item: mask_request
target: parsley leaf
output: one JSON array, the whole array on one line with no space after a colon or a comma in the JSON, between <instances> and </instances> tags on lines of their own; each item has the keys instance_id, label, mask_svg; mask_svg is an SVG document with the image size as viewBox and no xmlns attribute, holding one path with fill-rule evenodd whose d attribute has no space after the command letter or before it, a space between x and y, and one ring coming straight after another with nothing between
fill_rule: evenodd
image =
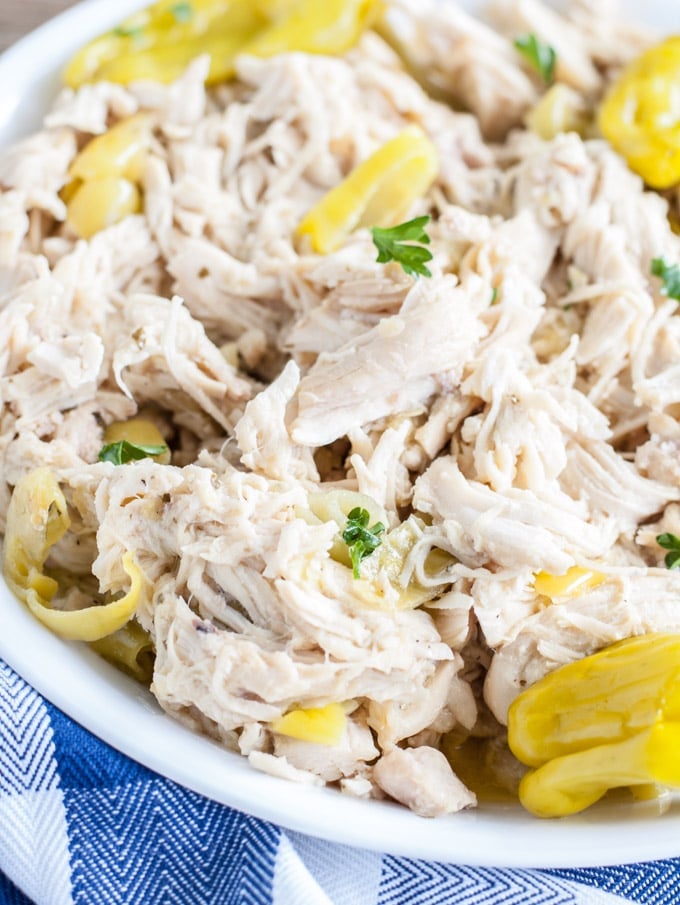
<instances>
[{"instance_id":1,"label":"parsley leaf","mask_svg":"<svg viewBox=\"0 0 680 905\"><path fill-rule=\"evenodd\" d=\"M680 301L680 266L676 264L668 264L663 257L653 258L651 264L651 272L653 276L659 277L663 280L662 294L677 301Z\"/></svg>"},{"instance_id":2,"label":"parsley leaf","mask_svg":"<svg viewBox=\"0 0 680 905\"><path fill-rule=\"evenodd\" d=\"M663 548L669 551L665 557L665 564L668 569L680 568L680 538L671 533L663 533L656 537L657 543Z\"/></svg>"},{"instance_id":3,"label":"parsley leaf","mask_svg":"<svg viewBox=\"0 0 680 905\"><path fill-rule=\"evenodd\" d=\"M181 24L188 22L193 17L193 9L190 2L175 2L171 8L171 12L177 22Z\"/></svg>"},{"instance_id":4,"label":"parsley leaf","mask_svg":"<svg viewBox=\"0 0 680 905\"><path fill-rule=\"evenodd\" d=\"M557 56L555 51L550 45L543 43L535 34L526 34L516 38L513 45L526 60L538 73L546 85L550 85L554 79Z\"/></svg>"},{"instance_id":5,"label":"parsley leaf","mask_svg":"<svg viewBox=\"0 0 680 905\"><path fill-rule=\"evenodd\" d=\"M101 462L111 462L116 465L122 465L134 460L140 460L147 457L159 455L167 451L168 447L164 444L156 445L137 445L125 440L105 445L100 452L98 457Z\"/></svg>"},{"instance_id":6,"label":"parsley leaf","mask_svg":"<svg viewBox=\"0 0 680 905\"><path fill-rule=\"evenodd\" d=\"M128 37L136 39L140 38L143 33L143 26L140 24L124 24L124 23L114 28L113 33L119 37Z\"/></svg>"},{"instance_id":7,"label":"parsley leaf","mask_svg":"<svg viewBox=\"0 0 680 905\"><path fill-rule=\"evenodd\" d=\"M342 537L348 547L353 569L353 575L355 579L361 578L359 569L361 561L372 553L382 542L379 536L385 531L385 526L380 522L375 523L372 528L368 528L370 517L369 513L365 508L356 507L350 511Z\"/></svg>"},{"instance_id":8,"label":"parsley leaf","mask_svg":"<svg viewBox=\"0 0 680 905\"><path fill-rule=\"evenodd\" d=\"M431 277L431 271L424 265L433 258L432 252L422 246L430 244L430 238L424 229L431 218L426 215L389 228L372 227L371 231L373 242L378 252L377 262L386 263L393 260L400 264L405 273L416 277L420 275Z\"/></svg>"}]
</instances>

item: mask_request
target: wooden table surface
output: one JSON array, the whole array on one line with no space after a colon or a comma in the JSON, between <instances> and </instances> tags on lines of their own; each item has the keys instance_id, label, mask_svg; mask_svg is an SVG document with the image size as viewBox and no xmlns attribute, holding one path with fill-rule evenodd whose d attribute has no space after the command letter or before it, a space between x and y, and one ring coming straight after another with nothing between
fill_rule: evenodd
<instances>
[{"instance_id":1,"label":"wooden table surface","mask_svg":"<svg viewBox=\"0 0 680 905\"><path fill-rule=\"evenodd\" d=\"M0 52L8 47L25 34L63 10L75 4L76 0L0 0Z\"/></svg>"}]
</instances>

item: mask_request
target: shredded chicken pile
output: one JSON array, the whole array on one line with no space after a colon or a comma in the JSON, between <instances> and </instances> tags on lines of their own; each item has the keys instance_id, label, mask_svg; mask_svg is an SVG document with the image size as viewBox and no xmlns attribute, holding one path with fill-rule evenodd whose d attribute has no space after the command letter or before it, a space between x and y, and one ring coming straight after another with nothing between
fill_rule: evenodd
<instances>
[{"instance_id":1,"label":"shredded chicken pile","mask_svg":"<svg viewBox=\"0 0 680 905\"><path fill-rule=\"evenodd\" d=\"M152 690L166 712L248 757L258 769L304 782L336 785L355 796L395 798L424 816L451 813L476 802L440 750L447 737L503 737L509 704L523 688L555 668L622 638L648 631L680 631L680 574L665 569L656 534L680 530L680 316L649 274L652 257L680 260L680 242L668 225L666 200L645 188L606 143L569 133L545 142L521 125L542 88L512 47L512 36L531 29L549 39L562 63L559 77L595 105L612 76L650 40L602 4L595 18L583 1L561 16L533 0L500 3L492 29L449 3L394 0L391 11L427 69L433 99L378 36L370 32L341 59L292 54L265 60L240 57L236 82L205 92L206 60L198 59L177 83L95 84L62 93L39 132L0 154L0 513L4 519L13 484L33 467L50 466L69 500L72 530L52 551L49 566L72 576L58 605L74 609L91 603L92 574L102 596L126 590L123 554L132 550L152 590L136 615L157 650ZM378 265L369 230L356 231L339 251L325 256L301 252L294 229L311 206L360 162L409 123L418 123L438 148L442 168L434 186L411 213L431 215L432 278L412 279L394 263ZM144 210L82 242L68 230L61 196L72 160L89 139L140 110L153 112L157 126L143 176ZM387 576L364 560L361 580L330 554L339 526L307 518L310 494L339 489L360 491L385 509L389 534L407 523L411 544L396 575ZM172 449L171 466L147 459L122 466L97 461L106 425L139 415L154 421ZM342 701L349 715L341 742L330 747L272 732L271 723L293 708L320 707ZM605 573L605 582L554 603L534 590L536 572L560 575L575 565Z\"/></svg>"}]
</instances>

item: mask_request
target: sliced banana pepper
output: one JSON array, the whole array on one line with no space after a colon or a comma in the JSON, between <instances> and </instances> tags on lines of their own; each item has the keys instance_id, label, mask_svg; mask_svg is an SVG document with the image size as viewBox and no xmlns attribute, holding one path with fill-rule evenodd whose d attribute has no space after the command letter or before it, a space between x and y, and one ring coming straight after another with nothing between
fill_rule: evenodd
<instances>
[{"instance_id":1,"label":"sliced banana pepper","mask_svg":"<svg viewBox=\"0 0 680 905\"><path fill-rule=\"evenodd\" d=\"M355 229L372 226L390 227L403 219L415 201L425 194L437 176L439 164L436 148L421 129L416 125L408 127L362 162L337 186L328 192L306 215L297 228L298 236L308 236L314 251L324 254L337 250Z\"/></svg>"},{"instance_id":2,"label":"sliced banana pepper","mask_svg":"<svg viewBox=\"0 0 680 905\"><path fill-rule=\"evenodd\" d=\"M291 710L270 724L273 732L290 737L309 742L329 746L334 746L338 744L345 730L347 720L346 715L346 710L341 703L332 703L322 707Z\"/></svg>"},{"instance_id":3,"label":"sliced banana pepper","mask_svg":"<svg viewBox=\"0 0 680 905\"><path fill-rule=\"evenodd\" d=\"M608 789L623 786L643 786L653 783L680 785L680 761L677 757L680 729L680 634L651 634L625 640L581 660L555 670L519 696L510 707L508 723L508 745L519 760L532 768L520 784L520 802L538 816L561 816L580 811L601 797Z\"/></svg>"},{"instance_id":4,"label":"sliced banana pepper","mask_svg":"<svg viewBox=\"0 0 680 905\"><path fill-rule=\"evenodd\" d=\"M113 633L127 623L138 607L144 588L143 576L131 552L125 554L121 563L132 583L128 594L110 604L71 611L54 610L50 604L58 590L57 582L44 573L44 565L51 547L63 537L70 524L65 498L52 471L47 468L39 468L25 475L16 485L8 508L3 557L3 571L9 587L41 623L63 638L84 641L95 641Z\"/></svg>"},{"instance_id":5,"label":"sliced banana pepper","mask_svg":"<svg viewBox=\"0 0 680 905\"><path fill-rule=\"evenodd\" d=\"M65 69L64 78L67 85L74 88L88 81L107 80L125 84L140 79L151 79L166 83L178 78L193 58L203 54L210 55L209 85L234 76L234 60L240 52L266 57L285 52L299 51L322 54L341 54L354 45L363 31L373 23L382 10L382 0L296 0L187 0L183 2L160 1L124 21L121 25L82 48Z\"/></svg>"}]
</instances>

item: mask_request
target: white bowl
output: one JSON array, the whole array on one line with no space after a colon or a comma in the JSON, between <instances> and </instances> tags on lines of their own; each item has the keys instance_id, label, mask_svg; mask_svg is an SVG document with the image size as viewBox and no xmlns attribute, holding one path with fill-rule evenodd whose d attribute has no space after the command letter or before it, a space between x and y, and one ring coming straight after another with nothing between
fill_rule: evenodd
<instances>
[{"instance_id":1,"label":"white bowl","mask_svg":"<svg viewBox=\"0 0 680 905\"><path fill-rule=\"evenodd\" d=\"M163 713L149 694L98 658L85 646L61 641L37 623L0 582L2 617L0 656L50 701L101 739L159 773L213 799L291 829L346 844L427 859L488 866L543 867L588 866L623 863L680 855L680 805L676 804L664 816L652 818L650 807L619 804L596 808L572 818L544 822L530 816L517 805L487 806L436 820L423 820L405 809L386 802L355 800L332 790L298 785L253 771L246 760L185 729ZM139 0L87 0L30 34L0 58L0 146L39 126L42 114L59 87L59 71L73 51L144 3ZM656 0L645 3L645 16L650 23L670 26L674 4Z\"/></svg>"}]
</instances>

